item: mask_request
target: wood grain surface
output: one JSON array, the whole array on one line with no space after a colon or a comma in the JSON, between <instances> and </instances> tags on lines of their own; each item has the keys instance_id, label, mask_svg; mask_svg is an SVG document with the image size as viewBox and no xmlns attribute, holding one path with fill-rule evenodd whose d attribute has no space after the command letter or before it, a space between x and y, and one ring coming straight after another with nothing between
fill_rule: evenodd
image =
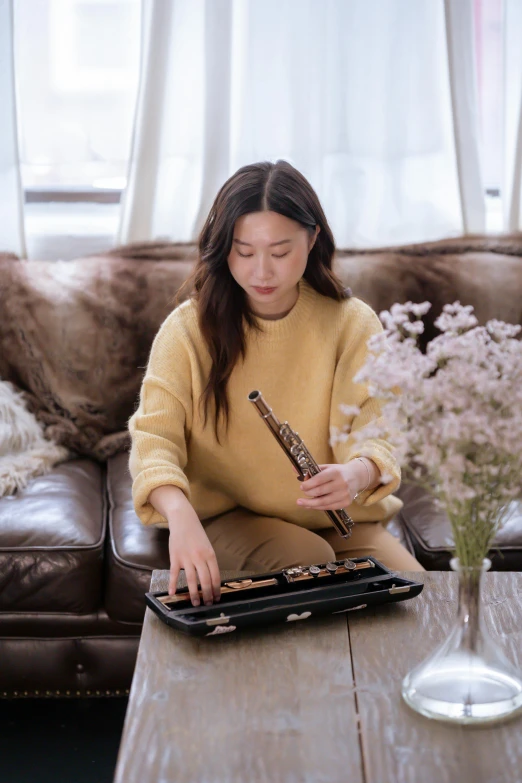
<instances>
[{"instance_id":1,"label":"wood grain surface","mask_svg":"<svg viewBox=\"0 0 522 783\"><path fill-rule=\"evenodd\" d=\"M117 765L115 783L298 783L362 783L362 767L346 615L202 639L191 638L166 626L147 608ZM168 572L154 572L151 590L167 590ZM222 573L228 579L239 574Z\"/></svg>"},{"instance_id":2,"label":"wood grain surface","mask_svg":"<svg viewBox=\"0 0 522 783\"><path fill-rule=\"evenodd\" d=\"M358 709L361 721L365 783L520 783L522 779L522 717L495 727L477 729L445 724L422 717L410 709L401 699L401 681L406 674L429 654L447 635L455 617L457 605L457 575L452 572L427 572L400 575L425 582L424 590L416 599L366 612L355 613L348 618ZM486 574L484 579L485 617L486 624L511 661L522 667L522 572L495 572Z\"/></svg>"}]
</instances>

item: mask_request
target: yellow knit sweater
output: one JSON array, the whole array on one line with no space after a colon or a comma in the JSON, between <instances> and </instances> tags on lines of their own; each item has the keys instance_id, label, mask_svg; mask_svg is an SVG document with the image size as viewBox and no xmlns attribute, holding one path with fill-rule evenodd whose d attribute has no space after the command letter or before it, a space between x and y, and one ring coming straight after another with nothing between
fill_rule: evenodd
<instances>
[{"instance_id":1,"label":"yellow knit sweater","mask_svg":"<svg viewBox=\"0 0 522 783\"><path fill-rule=\"evenodd\" d=\"M367 338L383 329L373 309L355 297L340 303L322 296L302 278L297 302L288 314L279 320L257 319L265 331L262 335L247 327L247 350L245 360L240 359L229 378L230 423L227 436L220 430L221 446L216 442L211 415L204 430L198 402L206 383L212 360L200 333L194 301L185 301L166 318L154 340L140 395L139 407L128 423L132 439L130 467L135 510L143 523L165 525L167 521L147 502L151 490L162 485L175 485L184 491L201 520L241 505L260 515L277 517L312 530L332 526L324 511L300 508L295 502L303 494L290 462L246 396L255 389L260 390L276 416L297 431L317 463L344 463L361 454L371 457L383 473L394 476L393 481L365 492L346 510L355 521L387 521L403 506L401 501L390 494L400 485L400 471L387 441L376 439L356 445L351 437L331 447L328 440L335 427L341 430L349 420L339 409L340 404L360 406L361 413L351 420L352 432L381 414L377 403L368 397L366 385L353 383L352 377L365 361Z\"/></svg>"}]
</instances>

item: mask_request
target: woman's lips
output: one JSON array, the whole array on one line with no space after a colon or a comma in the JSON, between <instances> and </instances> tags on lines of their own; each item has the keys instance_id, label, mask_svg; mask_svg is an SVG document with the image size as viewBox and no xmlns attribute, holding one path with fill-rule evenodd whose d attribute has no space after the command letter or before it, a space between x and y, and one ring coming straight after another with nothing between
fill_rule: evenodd
<instances>
[{"instance_id":1,"label":"woman's lips","mask_svg":"<svg viewBox=\"0 0 522 783\"><path fill-rule=\"evenodd\" d=\"M269 294L276 290L276 287L266 288L262 288L253 286L255 291L261 294Z\"/></svg>"}]
</instances>

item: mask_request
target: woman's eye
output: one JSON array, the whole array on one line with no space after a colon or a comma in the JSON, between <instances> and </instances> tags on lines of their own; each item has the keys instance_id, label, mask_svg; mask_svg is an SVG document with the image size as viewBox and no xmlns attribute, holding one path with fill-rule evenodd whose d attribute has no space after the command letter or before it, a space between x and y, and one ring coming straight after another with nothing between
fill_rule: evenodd
<instances>
[{"instance_id":1,"label":"woman's eye","mask_svg":"<svg viewBox=\"0 0 522 783\"><path fill-rule=\"evenodd\" d=\"M253 254L244 254L238 251L237 250L238 255L243 258L248 258L253 256ZM278 258L282 258L288 255L290 251L286 251L288 252L278 255L273 253L273 257Z\"/></svg>"}]
</instances>

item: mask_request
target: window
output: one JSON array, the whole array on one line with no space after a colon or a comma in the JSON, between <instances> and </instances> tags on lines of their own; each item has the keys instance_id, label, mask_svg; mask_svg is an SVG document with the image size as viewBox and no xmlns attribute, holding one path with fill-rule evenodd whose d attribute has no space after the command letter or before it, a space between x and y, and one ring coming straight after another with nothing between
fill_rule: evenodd
<instances>
[{"instance_id":1,"label":"window","mask_svg":"<svg viewBox=\"0 0 522 783\"><path fill-rule=\"evenodd\" d=\"M114 245L119 219L119 202L125 186L139 76L141 33L141 0L14 0L15 64L22 182L25 194L25 219L28 257L38 259L68 259L102 251Z\"/></svg>"},{"instance_id":2,"label":"window","mask_svg":"<svg viewBox=\"0 0 522 783\"><path fill-rule=\"evenodd\" d=\"M69 200L114 191L119 194L125 185L139 72L140 40L140 0L15 0L15 49L22 179L29 201L56 198L67 192Z\"/></svg>"}]
</instances>

